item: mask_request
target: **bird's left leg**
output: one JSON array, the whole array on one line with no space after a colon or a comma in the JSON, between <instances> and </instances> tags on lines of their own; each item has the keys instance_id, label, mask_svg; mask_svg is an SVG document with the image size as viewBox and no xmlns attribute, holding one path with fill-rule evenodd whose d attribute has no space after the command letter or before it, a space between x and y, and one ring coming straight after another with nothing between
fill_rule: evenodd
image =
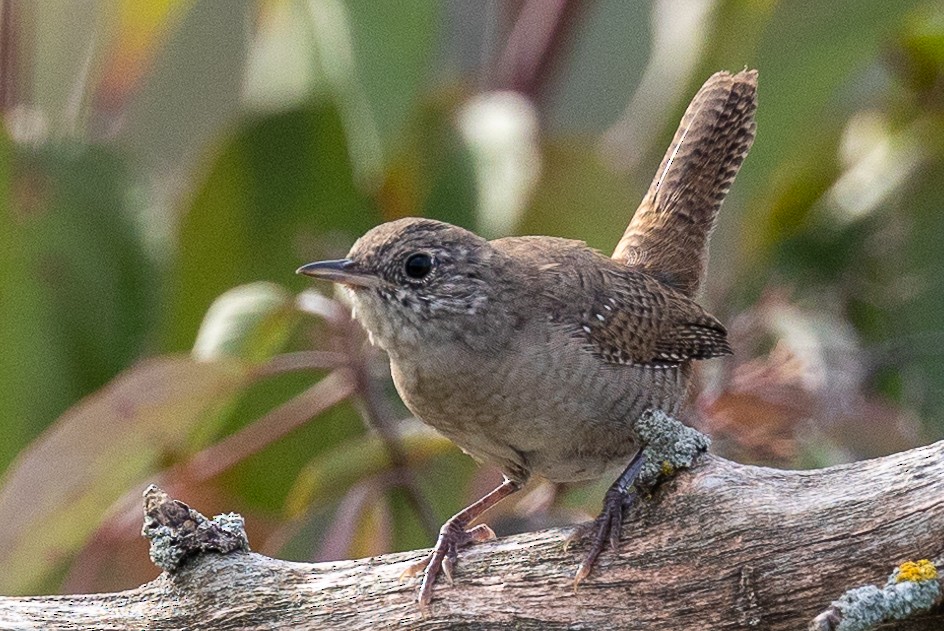
<instances>
[{"instance_id":1,"label":"bird's left leg","mask_svg":"<svg viewBox=\"0 0 944 631\"><path fill-rule=\"evenodd\" d=\"M632 459L627 467L606 493L603 509L600 515L590 526L593 535L590 550L578 568L575 578L575 586L588 576L608 539L615 552L618 548L624 510L630 507L638 497L640 490L652 490L660 480L673 475L676 471L691 467L699 455L707 451L710 441L707 436L685 425L673 416L659 410L648 410L636 421L634 428L641 442L645 445ZM568 540L565 546L582 537L585 531L579 528Z\"/></svg>"},{"instance_id":2,"label":"bird's left leg","mask_svg":"<svg viewBox=\"0 0 944 631\"><path fill-rule=\"evenodd\" d=\"M640 449L633 457L626 468L608 490L603 500L603 509L591 526L592 537L591 548L578 568L574 581L575 587L588 576L598 557L605 547L608 539L613 552L617 552L622 529L623 511L631 506L638 496L638 491L633 485L646 461L645 449ZM564 546L569 545L573 537Z\"/></svg>"}]
</instances>

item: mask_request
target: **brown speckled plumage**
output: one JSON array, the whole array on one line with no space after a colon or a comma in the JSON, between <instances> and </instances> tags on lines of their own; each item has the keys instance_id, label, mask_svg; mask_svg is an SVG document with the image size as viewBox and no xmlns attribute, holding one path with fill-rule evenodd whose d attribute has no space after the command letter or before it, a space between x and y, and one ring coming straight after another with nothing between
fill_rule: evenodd
<instances>
[{"instance_id":1,"label":"brown speckled plumage","mask_svg":"<svg viewBox=\"0 0 944 631\"><path fill-rule=\"evenodd\" d=\"M688 297L643 272L607 258L580 242L546 237L520 237L495 240L491 245L503 253L529 262L529 268L523 272L522 283L533 277L544 290L548 302L544 305L558 322L589 341L588 350L607 362L624 365L673 367L691 359L706 359L730 353L724 326Z\"/></svg>"},{"instance_id":2,"label":"brown speckled plumage","mask_svg":"<svg viewBox=\"0 0 944 631\"><path fill-rule=\"evenodd\" d=\"M710 77L692 100L668 149L644 199L636 211L613 255L615 259L647 272L673 286L689 296L695 296L703 281L708 258L708 242L717 214L754 139L756 128L755 119L757 74L755 70L746 70L733 75L722 71Z\"/></svg>"}]
</instances>

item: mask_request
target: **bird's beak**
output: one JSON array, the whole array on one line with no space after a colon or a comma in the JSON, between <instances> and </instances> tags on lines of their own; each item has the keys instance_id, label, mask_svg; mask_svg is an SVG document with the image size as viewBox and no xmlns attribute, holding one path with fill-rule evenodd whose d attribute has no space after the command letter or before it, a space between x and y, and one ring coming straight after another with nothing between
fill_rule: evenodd
<instances>
[{"instance_id":1,"label":"bird's beak","mask_svg":"<svg viewBox=\"0 0 944 631\"><path fill-rule=\"evenodd\" d=\"M296 270L296 274L305 275L346 285L364 287L376 287L383 284L381 279L374 274L356 269L354 261L347 259L314 262L304 265Z\"/></svg>"}]
</instances>

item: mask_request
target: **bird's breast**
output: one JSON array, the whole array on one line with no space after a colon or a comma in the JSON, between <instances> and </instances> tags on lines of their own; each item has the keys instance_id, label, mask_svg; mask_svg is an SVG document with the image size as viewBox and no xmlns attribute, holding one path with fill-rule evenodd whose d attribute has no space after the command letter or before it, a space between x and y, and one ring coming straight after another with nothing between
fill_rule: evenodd
<instances>
[{"instance_id":1,"label":"bird's breast","mask_svg":"<svg viewBox=\"0 0 944 631\"><path fill-rule=\"evenodd\" d=\"M557 482L597 479L614 464L625 463L638 446L632 423L646 408L658 408L675 414L688 381L678 369L608 364L590 352L577 340L568 336L549 336L487 354L460 348L442 348L425 356L391 357L395 384L406 405L421 419L431 425L476 459L497 465L513 478L525 479L533 473Z\"/></svg>"}]
</instances>

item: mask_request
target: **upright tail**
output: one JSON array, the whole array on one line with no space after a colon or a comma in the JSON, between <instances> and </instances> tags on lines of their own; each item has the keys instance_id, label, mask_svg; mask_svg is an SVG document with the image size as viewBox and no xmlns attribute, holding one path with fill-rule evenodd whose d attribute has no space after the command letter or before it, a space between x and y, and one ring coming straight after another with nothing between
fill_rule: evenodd
<instances>
[{"instance_id":1,"label":"upright tail","mask_svg":"<svg viewBox=\"0 0 944 631\"><path fill-rule=\"evenodd\" d=\"M734 75L721 71L710 77L695 96L684 114L677 132L645 196L613 254L613 258L640 269L693 297L704 280L708 258L708 241L721 205L755 137L757 70L746 70Z\"/></svg>"}]
</instances>

